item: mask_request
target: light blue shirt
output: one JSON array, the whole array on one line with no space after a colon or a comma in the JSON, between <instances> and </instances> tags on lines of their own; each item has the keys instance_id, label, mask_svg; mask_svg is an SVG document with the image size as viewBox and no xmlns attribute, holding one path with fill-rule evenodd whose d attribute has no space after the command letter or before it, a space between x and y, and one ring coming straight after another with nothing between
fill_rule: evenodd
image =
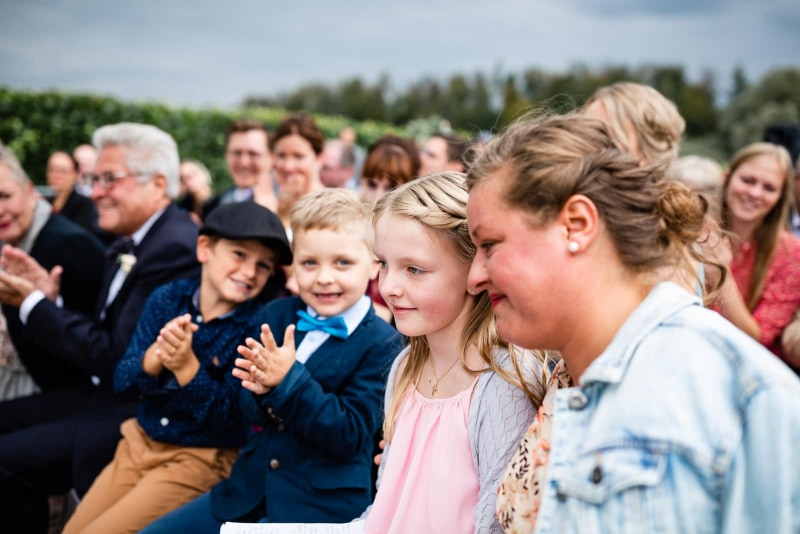
<instances>
[{"instance_id":1,"label":"light blue shirt","mask_svg":"<svg viewBox=\"0 0 800 534\"><path fill-rule=\"evenodd\" d=\"M535 533L692 533L699 532L762 533L800 533L800 381L780 360L715 312L701 307L699 299L670 282L658 284L627 320L606 349L581 376L579 386L558 391L555 399L552 442L547 478L536 523Z\"/></svg>"}]
</instances>

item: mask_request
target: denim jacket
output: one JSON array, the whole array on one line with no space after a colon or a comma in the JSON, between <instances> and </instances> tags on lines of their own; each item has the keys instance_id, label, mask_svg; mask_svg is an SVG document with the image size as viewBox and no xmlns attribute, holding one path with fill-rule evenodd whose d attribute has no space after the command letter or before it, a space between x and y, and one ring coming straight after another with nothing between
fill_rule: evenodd
<instances>
[{"instance_id":1,"label":"denim jacket","mask_svg":"<svg viewBox=\"0 0 800 534\"><path fill-rule=\"evenodd\" d=\"M547 479L536 523L535 533L660 533L731 532L800 533L800 381L780 360L715 312L703 308L697 298L669 281L657 286L628 318L604 352L585 371L578 386L557 391L554 410L552 444Z\"/></svg>"}]
</instances>

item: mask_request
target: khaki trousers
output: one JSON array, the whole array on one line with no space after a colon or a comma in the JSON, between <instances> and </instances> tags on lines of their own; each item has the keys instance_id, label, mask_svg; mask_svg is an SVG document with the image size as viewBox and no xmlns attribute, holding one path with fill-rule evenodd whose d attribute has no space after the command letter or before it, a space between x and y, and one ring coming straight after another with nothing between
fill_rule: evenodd
<instances>
[{"instance_id":1,"label":"khaki trousers","mask_svg":"<svg viewBox=\"0 0 800 534\"><path fill-rule=\"evenodd\" d=\"M114 533L136 533L155 520L208 491L218 482L228 476L239 449L224 449L176 446L152 441L134 418L124 421L120 428L123 438L119 443L113 461L104 468L80 503L64 530L64 534L87 533L109 534Z\"/></svg>"}]
</instances>

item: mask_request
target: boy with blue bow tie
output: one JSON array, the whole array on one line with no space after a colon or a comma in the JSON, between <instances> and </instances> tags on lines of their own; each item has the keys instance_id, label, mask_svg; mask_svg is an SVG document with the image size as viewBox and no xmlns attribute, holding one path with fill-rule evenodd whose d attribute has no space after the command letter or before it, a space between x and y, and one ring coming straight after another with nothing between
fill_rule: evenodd
<instances>
[{"instance_id":1,"label":"boy with blue bow tie","mask_svg":"<svg viewBox=\"0 0 800 534\"><path fill-rule=\"evenodd\" d=\"M253 522L344 522L358 516L372 502L372 439L380 425L383 392L389 367L402 346L402 337L375 313L369 298L364 295L369 280L377 275L378 267L371 249L372 236L371 211L352 190L324 189L305 196L292 208L293 264L299 295L268 303L258 342L250 337L240 349L233 374L242 380L242 409L248 421L264 429L251 436L237 459L229 478L216 485L212 491L159 520L143 532L218 532L224 521Z\"/></svg>"}]
</instances>

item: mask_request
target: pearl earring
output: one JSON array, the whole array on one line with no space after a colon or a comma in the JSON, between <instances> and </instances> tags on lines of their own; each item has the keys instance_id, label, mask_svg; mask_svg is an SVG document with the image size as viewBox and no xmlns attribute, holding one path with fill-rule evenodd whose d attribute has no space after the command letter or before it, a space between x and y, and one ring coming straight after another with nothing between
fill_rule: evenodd
<instances>
[{"instance_id":1,"label":"pearl earring","mask_svg":"<svg viewBox=\"0 0 800 534\"><path fill-rule=\"evenodd\" d=\"M574 241L570 241L568 244L568 250L570 253L574 253L578 252L580 247L579 243Z\"/></svg>"}]
</instances>

